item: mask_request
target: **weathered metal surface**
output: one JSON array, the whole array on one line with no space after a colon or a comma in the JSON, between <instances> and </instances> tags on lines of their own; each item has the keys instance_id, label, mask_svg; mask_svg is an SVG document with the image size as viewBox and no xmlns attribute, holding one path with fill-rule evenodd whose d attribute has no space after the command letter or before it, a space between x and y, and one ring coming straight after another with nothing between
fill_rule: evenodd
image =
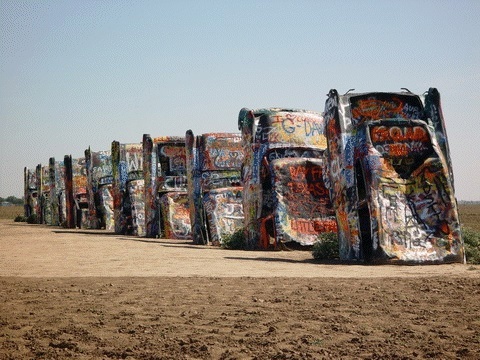
<instances>
[{"instance_id":1,"label":"weathered metal surface","mask_svg":"<svg viewBox=\"0 0 480 360\"><path fill-rule=\"evenodd\" d=\"M212 244L220 244L225 237L233 233L237 230L242 228L244 219L242 197L242 187L223 187L216 189L212 189L204 193L203 200L203 204L206 215L207 227Z\"/></svg>"},{"instance_id":2,"label":"weathered metal surface","mask_svg":"<svg viewBox=\"0 0 480 360\"><path fill-rule=\"evenodd\" d=\"M43 165L39 164L36 167L35 173L35 177L37 192L37 200L35 206L35 213L37 217L37 223L42 224L43 222L42 198L42 166Z\"/></svg>"},{"instance_id":3,"label":"weathered metal surface","mask_svg":"<svg viewBox=\"0 0 480 360\"><path fill-rule=\"evenodd\" d=\"M145 203L143 169L143 147L141 143L125 144L121 144L117 141L113 141L111 151L112 156L113 192L115 232L121 234L127 234L141 236L145 236Z\"/></svg>"},{"instance_id":4,"label":"weathered metal surface","mask_svg":"<svg viewBox=\"0 0 480 360\"><path fill-rule=\"evenodd\" d=\"M331 90L326 103L325 113L332 196L339 226L340 254L342 259L358 259L368 261L399 261L421 263L464 262L464 254L453 184L453 174L444 122L440 105L440 97L436 89L431 89L423 97L408 92L396 93L368 93L339 96L335 90Z\"/></svg>"},{"instance_id":5,"label":"weathered metal surface","mask_svg":"<svg viewBox=\"0 0 480 360\"><path fill-rule=\"evenodd\" d=\"M41 192L40 199L42 218L42 223L49 225L52 225L53 221L52 210L51 187L50 174L49 169L49 165L41 165Z\"/></svg>"},{"instance_id":6,"label":"weathered metal surface","mask_svg":"<svg viewBox=\"0 0 480 360\"><path fill-rule=\"evenodd\" d=\"M66 208L65 212L66 216L65 223L62 225L67 228L75 228L75 218L74 213L75 209L74 204L75 204L74 200L73 191L72 170L73 172L72 165L72 159L71 155L65 155L64 158L65 172L64 176L65 190L65 200Z\"/></svg>"},{"instance_id":7,"label":"weathered metal surface","mask_svg":"<svg viewBox=\"0 0 480 360\"><path fill-rule=\"evenodd\" d=\"M200 244L221 244L224 237L243 227L243 207L240 202L242 189L240 185L240 171L244 157L240 134L228 133L210 133L194 136L192 130L186 132L188 188L190 203L190 215L194 242Z\"/></svg>"},{"instance_id":8,"label":"weathered metal surface","mask_svg":"<svg viewBox=\"0 0 480 360\"><path fill-rule=\"evenodd\" d=\"M89 227L95 229L104 229L114 231L113 206L113 197L111 193L113 180L111 155L111 151L92 151L89 147L85 152L87 179L87 186L89 217Z\"/></svg>"},{"instance_id":9,"label":"weathered metal surface","mask_svg":"<svg viewBox=\"0 0 480 360\"><path fill-rule=\"evenodd\" d=\"M85 161L85 157L77 158L72 158L70 154L64 157L65 171L66 206L66 221L65 226L68 228L87 228L88 222L88 202L86 189L87 185L87 181Z\"/></svg>"},{"instance_id":10,"label":"weathered metal surface","mask_svg":"<svg viewBox=\"0 0 480 360\"><path fill-rule=\"evenodd\" d=\"M24 169L24 214L27 218L36 213L38 198L37 175L36 171L32 171L26 167Z\"/></svg>"},{"instance_id":11,"label":"weathered metal surface","mask_svg":"<svg viewBox=\"0 0 480 360\"><path fill-rule=\"evenodd\" d=\"M51 157L49 160L49 167L50 189L50 195L52 211L52 224L57 226L63 224L66 218L65 190L65 167L63 161L55 161L55 158Z\"/></svg>"},{"instance_id":12,"label":"weathered metal surface","mask_svg":"<svg viewBox=\"0 0 480 360\"><path fill-rule=\"evenodd\" d=\"M162 233L163 237L171 239L191 239L191 227L189 213L188 193L185 191L170 191L162 194L159 200L161 212L163 218Z\"/></svg>"},{"instance_id":13,"label":"weathered metal surface","mask_svg":"<svg viewBox=\"0 0 480 360\"><path fill-rule=\"evenodd\" d=\"M282 243L294 242L304 245L313 245L321 232L336 231L336 224L334 214L326 187L326 180L324 151L326 150L326 138L324 134L324 121L322 115L312 111L272 108L255 110L242 109L239 114L239 128L242 134L245 157L242 175L244 190L243 200L247 241L252 248L266 248L275 247Z\"/></svg>"},{"instance_id":14,"label":"weathered metal surface","mask_svg":"<svg viewBox=\"0 0 480 360\"><path fill-rule=\"evenodd\" d=\"M318 234L324 232L336 232L337 226L330 200L328 191L325 187L323 169L325 165L323 159L309 158L281 158L270 161L270 172L272 176L273 196L276 200L275 209L271 209L279 219L275 221L277 240L284 242L296 241L302 245L310 245L318 241Z\"/></svg>"},{"instance_id":15,"label":"weathered metal surface","mask_svg":"<svg viewBox=\"0 0 480 360\"><path fill-rule=\"evenodd\" d=\"M144 168L145 188L145 203L146 237L157 237L155 236L184 239L191 238L190 232L166 230L180 228L177 222L190 225L189 214L181 211L177 214L171 214L170 211L177 211L176 205L170 203L176 200L180 201L179 208L185 207L185 199L179 193L187 193L186 176L186 165L185 140L183 137L169 136L164 136L152 138L149 134L144 134L143 139ZM170 192L175 192L179 196L168 196ZM161 206L161 204L172 204L167 206ZM174 219L176 223L171 223ZM180 216L184 216L183 220Z\"/></svg>"}]
</instances>

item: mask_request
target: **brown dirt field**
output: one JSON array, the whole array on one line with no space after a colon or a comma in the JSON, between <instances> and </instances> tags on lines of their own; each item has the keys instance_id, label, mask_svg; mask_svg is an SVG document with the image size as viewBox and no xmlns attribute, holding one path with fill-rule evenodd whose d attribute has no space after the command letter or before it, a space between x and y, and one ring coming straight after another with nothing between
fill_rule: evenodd
<instances>
[{"instance_id":1,"label":"brown dirt field","mask_svg":"<svg viewBox=\"0 0 480 360\"><path fill-rule=\"evenodd\" d=\"M78 231L2 220L0 224L0 359L346 359L480 359L480 267L458 264L421 266L365 265L315 262L308 251L275 252L232 251L204 246L195 246L188 242L115 236L99 231Z\"/></svg>"}]
</instances>

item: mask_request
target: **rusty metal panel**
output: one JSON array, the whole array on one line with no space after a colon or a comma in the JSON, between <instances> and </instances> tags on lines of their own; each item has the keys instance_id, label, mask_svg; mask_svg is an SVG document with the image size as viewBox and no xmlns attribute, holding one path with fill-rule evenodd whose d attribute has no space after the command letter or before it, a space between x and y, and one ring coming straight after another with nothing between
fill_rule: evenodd
<instances>
[{"instance_id":1,"label":"rusty metal panel","mask_svg":"<svg viewBox=\"0 0 480 360\"><path fill-rule=\"evenodd\" d=\"M244 157L240 134L230 133L207 133L195 137L192 131L188 130L186 134L188 187L190 202L190 215L192 226L192 234L195 243L204 244L209 243L219 245L225 236L232 233L243 226L243 206L239 206L242 188L240 186L240 171Z\"/></svg>"},{"instance_id":2,"label":"rusty metal panel","mask_svg":"<svg viewBox=\"0 0 480 360\"><path fill-rule=\"evenodd\" d=\"M327 189L329 185L325 161L326 139L324 132L324 121L321 114L305 110L276 108L252 110L244 108L239 113L239 125L242 135L245 158L242 175L244 190L243 202L245 215L245 223L247 240L251 248L267 248L276 247L281 243L297 243L303 245L313 245L318 239L319 233L336 230L336 224Z\"/></svg>"},{"instance_id":3,"label":"rusty metal panel","mask_svg":"<svg viewBox=\"0 0 480 360\"><path fill-rule=\"evenodd\" d=\"M331 192L339 226L340 254L342 258L378 262L402 262L425 263L464 262L464 254L453 184L453 174L438 90L430 89L424 97L407 92L397 93L377 93L351 94L340 96L334 89L330 92L325 109L330 175L332 182Z\"/></svg>"}]
</instances>

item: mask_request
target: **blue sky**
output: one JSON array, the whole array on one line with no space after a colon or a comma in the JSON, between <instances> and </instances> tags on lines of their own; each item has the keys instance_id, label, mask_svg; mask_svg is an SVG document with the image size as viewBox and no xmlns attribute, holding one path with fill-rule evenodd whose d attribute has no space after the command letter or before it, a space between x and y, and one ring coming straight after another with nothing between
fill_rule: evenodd
<instances>
[{"instance_id":1,"label":"blue sky","mask_svg":"<svg viewBox=\"0 0 480 360\"><path fill-rule=\"evenodd\" d=\"M124 142L140 142L145 132L153 136L184 135L188 128L195 133L237 131L237 114L242 107L289 107L323 111L326 95L332 87L343 93L352 88L358 92L375 91L398 91L403 87L420 94L430 87L437 87L441 94L455 177L456 196L460 200L480 200L480 50L480 1L388 1L181 1L89 1L30 1L0 0L0 196L23 196L23 168L47 163L52 156L62 160L66 153L78 158L89 145L94 150L109 150L113 140Z\"/></svg>"}]
</instances>

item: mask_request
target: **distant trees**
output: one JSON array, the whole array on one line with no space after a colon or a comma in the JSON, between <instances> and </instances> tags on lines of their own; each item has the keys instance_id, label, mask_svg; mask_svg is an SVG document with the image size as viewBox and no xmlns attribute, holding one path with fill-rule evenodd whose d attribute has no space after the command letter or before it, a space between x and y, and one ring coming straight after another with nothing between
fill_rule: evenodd
<instances>
[{"instance_id":1,"label":"distant trees","mask_svg":"<svg viewBox=\"0 0 480 360\"><path fill-rule=\"evenodd\" d=\"M14 205L23 205L23 200L22 198L18 198L14 196L7 196L9 197L5 198L0 197L0 203L4 202L8 202Z\"/></svg>"}]
</instances>

